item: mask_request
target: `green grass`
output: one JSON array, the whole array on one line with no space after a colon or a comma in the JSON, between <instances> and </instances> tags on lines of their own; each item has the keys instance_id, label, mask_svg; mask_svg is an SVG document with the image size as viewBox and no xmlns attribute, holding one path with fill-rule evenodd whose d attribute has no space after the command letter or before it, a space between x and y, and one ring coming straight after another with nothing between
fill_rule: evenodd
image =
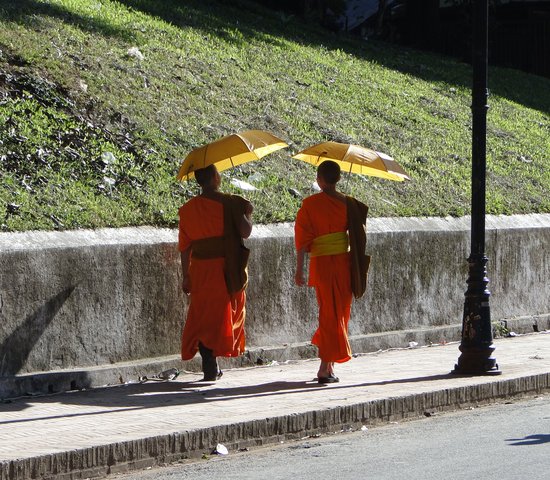
<instances>
[{"instance_id":1,"label":"green grass","mask_svg":"<svg viewBox=\"0 0 550 480\"><path fill-rule=\"evenodd\" d=\"M3 231L113 227L131 225L176 226L178 206L198 191L193 182L179 184L175 178L180 162L191 149L238 130L266 129L288 141L290 148L225 173L224 190L238 192L229 182L230 178L249 179L260 190L246 194L255 204L254 220L259 223L292 221L301 201L289 189L308 195L315 177L314 167L288 158L291 153L323 140L351 142L379 150L393 156L409 173L413 181L401 183L356 176L344 179L343 189L370 204L370 216L459 216L469 213L471 161L471 67L451 59L376 42L359 40L322 31L317 26L264 9L248 1L102 0L0 0L0 122L7 127L0 130L0 224ZM550 80L507 69L490 68L489 79L487 212L495 214L550 212ZM143 61L127 54L135 46L145 55Z\"/></svg>"}]
</instances>

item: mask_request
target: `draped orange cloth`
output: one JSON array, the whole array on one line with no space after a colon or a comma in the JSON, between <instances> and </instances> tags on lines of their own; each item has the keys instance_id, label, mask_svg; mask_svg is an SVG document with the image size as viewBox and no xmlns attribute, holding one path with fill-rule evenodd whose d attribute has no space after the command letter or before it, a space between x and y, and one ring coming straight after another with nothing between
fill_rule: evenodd
<instances>
[{"instance_id":1,"label":"draped orange cloth","mask_svg":"<svg viewBox=\"0 0 550 480\"><path fill-rule=\"evenodd\" d=\"M348 338L348 324L350 316L352 299L351 276L351 261L349 252L333 255L327 255L310 257L308 285L315 287L319 311L319 325L312 338L312 343L318 347L319 357L322 361L343 363L351 359L351 350ZM332 233L348 231L346 204L322 192L304 199L295 221L295 244L298 251L304 248L306 252L310 252L312 243L315 238Z\"/></svg>"},{"instance_id":2,"label":"draped orange cloth","mask_svg":"<svg viewBox=\"0 0 550 480\"><path fill-rule=\"evenodd\" d=\"M228 293L224 275L224 258L197 259L190 256L189 274L191 283L189 308L182 335L181 357L184 361L193 358L197 352L199 342L213 351L214 356L236 357L245 350L245 307L246 295L244 290L232 295ZM222 203L199 196L194 198L179 208L179 250L184 251L188 248L192 248L192 241L213 237L221 237L224 233L224 215Z\"/></svg>"}]
</instances>

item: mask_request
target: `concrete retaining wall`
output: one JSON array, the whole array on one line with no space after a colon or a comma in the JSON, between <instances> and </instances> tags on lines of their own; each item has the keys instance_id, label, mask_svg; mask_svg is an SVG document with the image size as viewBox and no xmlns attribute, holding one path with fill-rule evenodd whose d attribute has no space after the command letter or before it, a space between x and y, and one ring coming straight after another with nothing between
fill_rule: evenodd
<instances>
[{"instance_id":1,"label":"concrete retaining wall","mask_svg":"<svg viewBox=\"0 0 550 480\"><path fill-rule=\"evenodd\" d=\"M179 351L180 334L187 301L179 287L181 278L175 231L143 227L111 230L63 232L31 232L0 235L0 383L17 374L104 365L175 354ZM368 251L373 257L367 295L353 305L350 334L358 337L382 332L455 325L461 323L469 249L469 218L424 218L370 219L368 225ZM299 289L293 285L294 257L292 224L272 226L257 226L247 244L252 249L248 295L247 335L249 347L268 348L309 341L316 325L316 303L312 289ZM493 320L550 314L550 214L503 217L487 217L487 248Z\"/></svg>"}]
</instances>

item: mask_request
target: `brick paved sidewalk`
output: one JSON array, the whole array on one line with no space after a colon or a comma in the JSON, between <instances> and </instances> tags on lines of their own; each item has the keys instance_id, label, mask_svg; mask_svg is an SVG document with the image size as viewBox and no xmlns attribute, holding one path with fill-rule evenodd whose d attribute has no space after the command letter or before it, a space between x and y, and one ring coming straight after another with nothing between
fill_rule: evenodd
<instances>
[{"instance_id":1,"label":"brick paved sidewalk","mask_svg":"<svg viewBox=\"0 0 550 480\"><path fill-rule=\"evenodd\" d=\"M209 452L218 442L234 448L323 432L422 415L426 411L457 408L510 396L542 392L550 388L550 333L538 333L495 341L495 356L503 373L498 376L465 377L449 375L459 355L458 344L364 354L335 368L341 383L320 386L314 380L318 361L296 361L268 366L228 370L217 383L199 383L200 375L185 372L172 382L133 384L39 397L25 397L0 405L0 480L17 480L31 478L83 478L143 467Z\"/></svg>"}]
</instances>

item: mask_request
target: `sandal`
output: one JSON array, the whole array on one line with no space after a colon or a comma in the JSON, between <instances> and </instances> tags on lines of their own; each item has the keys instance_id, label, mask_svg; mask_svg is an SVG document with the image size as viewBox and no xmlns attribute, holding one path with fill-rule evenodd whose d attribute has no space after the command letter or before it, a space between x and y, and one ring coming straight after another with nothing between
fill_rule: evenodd
<instances>
[{"instance_id":1,"label":"sandal","mask_svg":"<svg viewBox=\"0 0 550 480\"><path fill-rule=\"evenodd\" d=\"M321 384L338 383L340 379L333 374L331 374L325 377L318 377L318 383Z\"/></svg>"},{"instance_id":2,"label":"sandal","mask_svg":"<svg viewBox=\"0 0 550 480\"><path fill-rule=\"evenodd\" d=\"M223 371L219 369L215 375L208 374L210 375L205 375L201 381L204 382L213 382L220 379L222 377L223 373Z\"/></svg>"}]
</instances>

